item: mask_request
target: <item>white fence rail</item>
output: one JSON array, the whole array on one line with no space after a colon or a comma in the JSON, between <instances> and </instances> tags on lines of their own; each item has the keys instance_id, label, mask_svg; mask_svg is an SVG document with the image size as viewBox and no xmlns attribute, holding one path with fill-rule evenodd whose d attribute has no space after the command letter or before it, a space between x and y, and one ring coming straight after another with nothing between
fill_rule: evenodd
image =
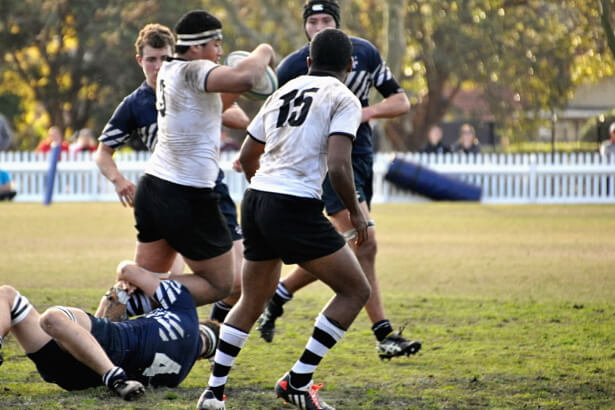
<instances>
[{"instance_id":1,"label":"white fence rail","mask_svg":"<svg viewBox=\"0 0 615 410\"><path fill-rule=\"evenodd\" d=\"M569 154L558 153L553 157L549 154L493 154L471 155L447 154L443 155L407 153L397 156L482 187L483 202L496 203L615 203L615 156L603 157L593 153ZM64 154L58 164L53 197L53 201L118 201L113 185L100 174L89 152L71 156ZM38 202L43 200L46 176L49 165L46 155L29 152L0 152L0 168L10 172L18 195L14 200L24 202ZM393 202L424 201L422 197L400 189L383 179L394 154L376 154L374 161L374 203ZM150 154L146 152L116 153L115 160L119 169L127 178L136 183ZM238 202L248 184L243 175L231 170L231 162L235 154L226 152L222 157L221 166L225 173L231 196Z\"/></svg>"}]
</instances>

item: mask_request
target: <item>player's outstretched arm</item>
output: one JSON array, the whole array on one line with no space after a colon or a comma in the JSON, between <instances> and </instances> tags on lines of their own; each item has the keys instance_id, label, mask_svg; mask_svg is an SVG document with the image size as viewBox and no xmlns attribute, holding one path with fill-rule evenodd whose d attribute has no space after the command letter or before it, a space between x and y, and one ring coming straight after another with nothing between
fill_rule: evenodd
<instances>
[{"instance_id":1,"label":"player's outstretched arm","mask_svg":"<svg viewBox=\"0 0 615 410\"><path fill-rule=\"evenodd\" d=\"M210 72L206 81L206 89L208 92L235 93L241 93L252 89L264 74L267 66L271 64L274 60L274 53L272 47L267 44L261 44L254 49L247 58L242 61L235 67L224 66L220 66Z\"/></svg>"},{"instance_id":2,"label":"player's outstretched arm","mask_svg":"<svg viewBox=\"0 0 615 410\"><path fill-rule=\"evenodd\" d=\"M401 92L391 95L383 100L376 104L365 107L362 110L362 122L366 122L372 119L383 118L393 118L407 113L410 109L410 103L405 93Z\"/></svg>"},{"instance_id":3,"label":"player's outstretched arm","mask_svg":"<svg viewBox=\"0 0 615 410\"><path fill-rule=\"evenodd\" d=\"M254 140L252 137L248 136L244 141L240 150L239 157L239 162L245 174L247 180L250 181L258 169L260 156L263 154L265 148L265 144Z\"/></svg>"},{"instance_id":4,"label":"player's outstretched arm","mask_svg":"<svg viewBox=\"0 0 615 410\"><path fill-rule=\"evenodd\" d=\"M147 270L142 268L132 261L121 261L116 270L117 276L117 280L126 282L133 287L141 289L146 294L149 296L154 296L156 290L160 284L160 279L156 277L150 272Z\"/></svg>"},{"instance_id":5,"label":"player's outstretched arm","mask_svg":"<svg viewBox=\"0 0 615 410\"><path fill-rule=\"evenodd\" d=\"M116 192L123 206L133 206L133 201L136 188L134 184L123 176L119 170L113 158L114 149L100 142L94 156L95 162L103 175L111 182L114 184Z\"/></svg>"},{"instance_id":6,"label":"player's outstretched arm","mask_svg":"<svg viewBox=\"0 0 615 410\"><path fill-rule=\"evenodd\" d=\"M361 245L367 238L368 221L364 215L358 202L355 188L351 160L352 140L346 135L334 134L329 137L327 162L329 178L332 186L348 210L350 215L351 222L357 233L356 240L356 246Z\"/></svg>"}]
</instances>

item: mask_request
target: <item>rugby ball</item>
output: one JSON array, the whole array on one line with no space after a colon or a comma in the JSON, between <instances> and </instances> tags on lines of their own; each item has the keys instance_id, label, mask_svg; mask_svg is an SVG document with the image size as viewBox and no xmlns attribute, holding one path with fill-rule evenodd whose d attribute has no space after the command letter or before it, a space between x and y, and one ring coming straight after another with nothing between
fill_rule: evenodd
<instances>
[{"instance_id":1,"label":"rugby ball","mask_svg":"<svg viewBox=\"0 0 615 410\"><path fill-rule=\"evenodd\" d=\"M267 66L265 73L252 89L242 94L251 99L257 100L261 100L265 99L275 91L277 90L278 86L277 76L275 72L271 67ZM250 53L246 51L233 51L226 56L225 65L232 67L236 66L247 57Z\"/></svg>"}]
</instances>

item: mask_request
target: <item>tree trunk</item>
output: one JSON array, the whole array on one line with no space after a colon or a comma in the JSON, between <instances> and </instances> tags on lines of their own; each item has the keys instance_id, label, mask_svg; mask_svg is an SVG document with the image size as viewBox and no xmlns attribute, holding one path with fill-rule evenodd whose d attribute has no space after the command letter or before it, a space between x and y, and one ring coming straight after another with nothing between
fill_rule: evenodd
<instances>
[{"instance_id":1,"label":"tree trunk","mask_svg":"<svg viewBox=\"0 0 615 410\"><path fill-rule=\"evenodd\" d=\"M610 20L611 12L611 0L599 0L601 23L605 33L606 37L607 43L614 57L615 55L615 34Z\"/></svg>"},{"instance_id":2,"label":"tree trunk","mask_svg":"<svg viewBox=\"0 0 615 410\"><path fill-rule=\"evenodd\" d=\"M408 6L407 0L389 0L385 3L384 12L384 23L385 47L383 51L383 56L395 78L401 78L403 62L405 56L406 46L406 38L404 24L406 14Z\"/></svg>"},{"instance_id":3,"label":"tree trunk","mask_svg":"<svg viewBox=\"0 0 615 410\"><path fill-rule=\"evenodd\" d=\"M384 5L383 14L383 34L385 38L383 51L382 55L395 78L400 79L401 77L406 50L405 18L408 7L408 0L387 0ZM405 151L407 147L406 142L406 136L409 132L409 118L407 115L391 120L385 120L382 128L386 141L381 141L381 149L388 150ZM387 142L391 146L387 146Z\"/></svg>"}]
</instances>

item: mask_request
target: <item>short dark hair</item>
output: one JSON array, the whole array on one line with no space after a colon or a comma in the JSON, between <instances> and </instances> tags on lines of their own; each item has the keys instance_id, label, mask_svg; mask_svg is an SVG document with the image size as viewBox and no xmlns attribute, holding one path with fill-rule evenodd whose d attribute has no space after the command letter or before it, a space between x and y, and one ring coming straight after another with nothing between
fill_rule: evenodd
<instances>
[{"instance_id":1,"label":"short dark hair","mask_svg":"<svg viewBox=\"0 0 615 410\"><path fill-rule=\"evenodd\" d=\"M144 47L149 46L153 48L160 49L169 46L173 49L175 43L173 34L169 28L163 25L155 23L150 23L145 26L139 31L135 46L136 52L138 56L142 56Z\"/></svg>"},{"instance_id":2,"label":"short dark hair","mask_svg":"<svg viewBox=\"0 0 615 410\"><path fill-rule=\"evenodd\" d=\"M175 32L179 38L181 34L195 34L223 28L220 20L205 10L194 10L186 13L179 19L175 26ZM175 51L179 54L184 54L189 48L189 46L181 45L175 45Z\"/></svg>"},{"instance_id":3,"label":"short dark hair","mask_svg":"<svg viewBox=\"0 0 615 410\"><path fill-rule=\"evenodd\" d=\"M352 57L352 44L349 38L345 33L338 29L328 28L321 31L315 35L310 44L310 56L312 63L312 68L317 69L343 73L346 69Z\"/></svg>"}]
</instances>

